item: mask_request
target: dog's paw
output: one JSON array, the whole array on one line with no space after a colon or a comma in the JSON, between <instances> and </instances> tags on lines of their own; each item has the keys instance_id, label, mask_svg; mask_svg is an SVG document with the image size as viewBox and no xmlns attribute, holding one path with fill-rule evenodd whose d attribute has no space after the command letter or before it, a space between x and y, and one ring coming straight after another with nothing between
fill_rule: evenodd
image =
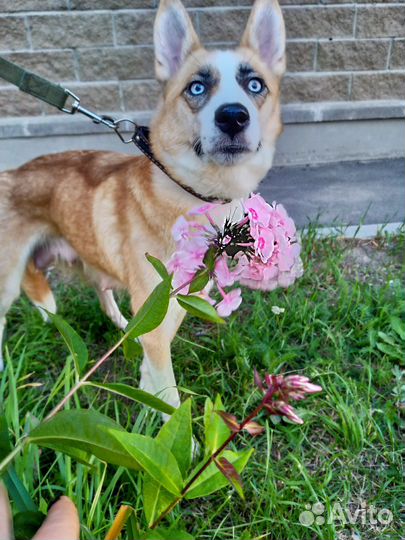
<instances>
[{"instance_id":1,"label":"dog's paw","mask_svg":"<svg viewBox=\"0 0 405 540\"><path fill-rule=\"evenodd\" d=\"M47 296L41 301L33 301L34 305L38 310L45 323L50 323L50 317L47 313L56 314L57 308L56 302L52 292L49 292Z\"/></svg>"}]
</instances>

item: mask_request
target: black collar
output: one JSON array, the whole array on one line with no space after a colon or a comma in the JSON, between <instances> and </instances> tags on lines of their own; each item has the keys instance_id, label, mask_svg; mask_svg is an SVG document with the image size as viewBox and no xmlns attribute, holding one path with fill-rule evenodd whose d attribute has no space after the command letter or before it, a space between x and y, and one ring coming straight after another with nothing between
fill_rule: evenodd
<instances>
[{"instance_id":1,"label":"black collar","mask_svg":"<svg viewBox=\"0 0 405 540\"><path fill-rule=\"evenodd\" d=\"M196 192L190 187L180 182L171 175L160 161L154 156L150 142L150 131L148 127L144 126L138 126L137 124L132 140L134 143L145 156L154 164L166 174L170 179L184 190L195 197L203 201L211 203L227 203L231 202L231 199L222 199L215 197L205 196Z\"/></svg>"}]
</instances>

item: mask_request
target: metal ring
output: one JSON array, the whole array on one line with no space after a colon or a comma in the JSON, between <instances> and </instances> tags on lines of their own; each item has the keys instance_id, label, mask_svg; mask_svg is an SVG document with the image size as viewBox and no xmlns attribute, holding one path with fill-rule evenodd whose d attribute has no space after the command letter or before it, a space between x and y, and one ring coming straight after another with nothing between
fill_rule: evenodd
<instances>
[{"instance_id":1,"label":"metal ring","mask_svg":"<svg viewBox=\"0 0 405 540\"><path fill-rule=\"evenodd\" d=\"M120 119L114 122L114 126L115 131L123 143L126 144L133 142L134 134L138 126L135 122L129 119ZM124 132L132 131L132 135L129 139L124 136ZM125 129L125 124L129 124L133 127L129 130L130 129Z\"/></svg>"},{"instance_id":2,"label":"metal ring","mask_svg":"<svg viewBox=\"0 0 405 540\"><path fill-rule=\"evenodd\" d=\"M76 113L78 108L80 105L80 98L72 92L69 90L65 88L64 90L66 94L72 98L74 100L72 104L70 109L65 107L61 108L61 111L72 115Z\"/></svg>"}]
</instances>

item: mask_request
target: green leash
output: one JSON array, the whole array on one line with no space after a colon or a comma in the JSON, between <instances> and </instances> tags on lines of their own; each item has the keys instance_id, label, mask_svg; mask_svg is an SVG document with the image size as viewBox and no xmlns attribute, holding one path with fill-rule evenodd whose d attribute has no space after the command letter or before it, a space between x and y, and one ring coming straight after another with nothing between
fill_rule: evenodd
<instances>
[{"instance_id":1,"label":"green leash","mask_svg":"<svg viewBox=\"0 0 405 540\"><path fill-rule=\"evenodd\" d=\"M17 65L0 57L0 77L17 86L20 90L33 96L65 112L71 112L64 108L67 100L72 94L62 87L24 69Z\"/></svg>"}]
</instances>

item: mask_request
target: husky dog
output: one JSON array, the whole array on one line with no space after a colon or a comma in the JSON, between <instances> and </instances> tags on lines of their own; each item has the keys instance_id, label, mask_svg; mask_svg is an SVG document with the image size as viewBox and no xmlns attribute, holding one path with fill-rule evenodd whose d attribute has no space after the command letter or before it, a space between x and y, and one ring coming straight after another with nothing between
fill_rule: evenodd
<instances>
[{"instance_id":1,"label":"husky dog","mask_svg":"<svg viewBox=\"0 0 405 540\"><path fill-rule=\"evenodd\" d=\"M170 231L177 217L204 203L172 180L146 157L134 157L117 153L89 151L73 151L40 157L15 170L0 173L0 343L4 329L6 313L22 289L46 317L46 311L55 312L56 304L43 272L51 264L65 260L79 266L96 289L103 309L118 327L125 328L127 322L121 314L113 296L113 289L126 289L130 294L133 314L137 312L158 281L157 274L145 258L146 251L166 262L174 249ZM162 95L152 122L150 136L154 154L176 181L204 197L236 200L253 192L272 165L275 142L281 131L279 92L281 79L285 69L285 30L282 14L277 0L256 0L239 46L233 50L207 50L201 45L187 13L180 0L161 0L155 23L154 32L156 78L162 83ZM171 343L186 313L173 299L166 318L159 328L142 337L144 359L141 369L141 387L177 407L179 400L171 359Z\"/></svg>"}]
</instances>

